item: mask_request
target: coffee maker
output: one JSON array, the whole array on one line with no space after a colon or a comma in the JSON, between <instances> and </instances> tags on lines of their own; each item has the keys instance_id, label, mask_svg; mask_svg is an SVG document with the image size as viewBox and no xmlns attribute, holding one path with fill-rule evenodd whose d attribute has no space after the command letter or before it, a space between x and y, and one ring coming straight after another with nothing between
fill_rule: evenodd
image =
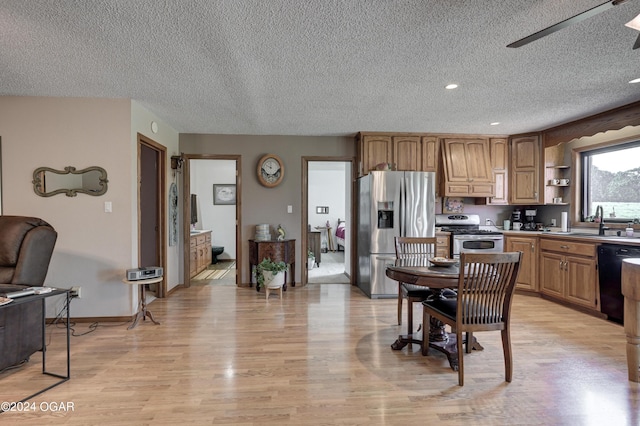
<instances>
[{"instance_id":1,"label":"coffee maker","mask_svg":"<svg viewBox=\"0 0 640 426\"><path fill-rule=\"evenodd\" d=\"M512 215L512 219L513 229L516 230L520 230L522 226L522 219L521 215L522 215L520 210L517 209L513 211Z\"/></svg>"},{"instance_id":2,"label":"coffee maker","mask_svg":"<svg viewBox=\"0 0 640 426\"><path fill-rule=\"evenodd\" d=\"M537 215L537 210L535 209L525 209L526 222L525 223L523 227L523 229L531 231L533 231L537 230L537 226L535 222L535 219Z\"/></svg>"}]
</instances>

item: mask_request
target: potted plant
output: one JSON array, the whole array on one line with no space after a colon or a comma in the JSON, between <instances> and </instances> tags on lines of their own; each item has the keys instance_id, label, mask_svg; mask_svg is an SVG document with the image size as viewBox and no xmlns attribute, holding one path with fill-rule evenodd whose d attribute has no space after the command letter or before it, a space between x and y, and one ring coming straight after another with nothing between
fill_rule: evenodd
<instances>
[{"instance_id":1,"label":"potted plant","mask_svg":"<svg viewBox=\"0 0 640 426\"><path fill-rule=\"evenodd\" d=\"M310 250L308 250L308 269L312 269L314 267L315 263L315 257L314 253Z\"/></svg>"},{"instance_id":2,"label":"potted plant","mask_svg":"<svg viewBox=\"0 0 640 426\"><path fill-rule=\"evenodd\" d=\"M265 257L255 268L256 283L258 291L262 286L277 287L284 285L284 272L288 269L288 265L284 261L275 262Z\"/></svg>"}]
</instances>

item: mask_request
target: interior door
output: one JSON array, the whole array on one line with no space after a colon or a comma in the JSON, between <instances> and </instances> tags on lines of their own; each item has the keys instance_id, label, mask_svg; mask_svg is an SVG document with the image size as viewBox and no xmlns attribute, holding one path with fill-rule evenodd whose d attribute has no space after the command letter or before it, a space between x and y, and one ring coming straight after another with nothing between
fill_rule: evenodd
<instances>
[{"instance_id":1,"label":"interior door","mask_svg":"<svg viewBox=\"0 0 640 426\"><path fill-rule=\"evenodd\" d=\"M158 152L143 144L140 151L140 207L140 267L158 266L160 262L159 254L159 237L158 232L160 228L158 206L159 201L158 186Z\"/></svg>"},{"instance_id":2,"label":"interior door","mask_svg":"<svg viewBox=\"0 0 640 426\"><path fill-rule=\"evenodd\" d=\"M163 226L165 222L166 190L165 172L166 158L166 147L138 133L138 248L138 267L157 266L165 268L166 262L166 256L165 249L167 241ZM166 290L166 280L153 286L149 289L155 292L156 297L164 297Z\"/></svg>"}]
</instances>

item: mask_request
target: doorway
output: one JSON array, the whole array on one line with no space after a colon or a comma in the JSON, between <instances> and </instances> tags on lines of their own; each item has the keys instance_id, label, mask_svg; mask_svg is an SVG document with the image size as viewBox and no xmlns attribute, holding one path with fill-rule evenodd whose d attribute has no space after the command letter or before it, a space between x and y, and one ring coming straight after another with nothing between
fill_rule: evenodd
<instances>
[{"instance_id":1,"label":"doorway","mask_svg":"<svg viewBox=\"0 0 640 426\"><path fill-rule=\"evenodd\" d=\"M352 270L353 260L352 249L352 224L353 158L321 157L308 157L303 159L304 164L303 171L303 240L305 244L303 253L307 254L303 269L303 282L312 284L319 283L351 284L353 275ZM313 259L308 258L312 255Z\"/></svg>"},{"instance_id":2,"label":"doorway","mask_svg":"<svg viewBox=\"0 0 640 426\"><path fill-rule=\"evenodd\" d=\"M138 133L138 263L139 267L157 266L165 268L166 262L166 256L165 247L167 242L164 227L165 220L166 190L165 170L166 166L166 147ZM163 279L161 283L149 285L149 290L154 293L154 296L160 298L165 297L166 291L166 283Z\"/></svg>"},{"instance_id":3,"label":"doorway","mask_svg":"<svg viewBox=\"0 0 640 426\"><path fill-rule=\"evenodd\" d=\"M186 287L193 285L239 285L238 265L242 264L239 242L241 191L239 179L240 173L240 156L228 155L184 155L185 160L183 183L184 196L183 201L183 228L185 232L184 282ZM206 260L203 265L198 258L199 254L192 246L192 240L197 239L203 232L210 237L211 250L206 253Z\"/></svg>"}]
</instances>

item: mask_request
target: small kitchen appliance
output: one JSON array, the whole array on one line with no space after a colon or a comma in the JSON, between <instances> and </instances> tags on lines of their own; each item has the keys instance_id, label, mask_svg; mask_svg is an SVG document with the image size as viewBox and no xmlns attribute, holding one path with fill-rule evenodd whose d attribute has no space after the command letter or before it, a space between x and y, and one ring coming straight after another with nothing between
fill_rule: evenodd
<instances>
[{"instance_id":1,"label":"small kitchen appliance","mask_svg":"<svg viewBox=\"0 0 640 426\"><path fill-rule=\"evenodd\" d=\"M535 209L525 209L525 212L526 220L523 226L524 231L525 230L532 231L536 231L537 230L537 226L535 222L535 219L537 215L537 210Z\"/></svg>"},{"instance_id":2,"label":"small kitchen appliance","mask_svg":"<svg viewBox=\"0 0 640 426\"><path fill-rule=\"evenodd\" d=\"M511 220L513 227L514 230L520 230L522 225L521 226L522 220L522 214L520 210L517 209L513 211Z\"/></svg>"}]
</instances>

